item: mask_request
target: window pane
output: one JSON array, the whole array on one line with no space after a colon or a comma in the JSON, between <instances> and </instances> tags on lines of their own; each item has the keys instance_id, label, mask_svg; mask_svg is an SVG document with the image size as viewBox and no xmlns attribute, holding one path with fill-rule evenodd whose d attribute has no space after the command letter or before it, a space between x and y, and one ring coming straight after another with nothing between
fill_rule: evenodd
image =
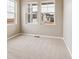
<instances>
[{"instance_id":1,"label":"window pane","mask_svg":"<svg viewBox=\"0 0 79 59\"><path fill-rule=\"evenodd\" d=\"M55 12L55 8L49 7L48 6L47 12Z\"/></svg>"},{"instance_id":2,"label":"window pane","mask_svg":"<svg viewBox=\"0 0 79 59\"><path fill-rule=\"evenodd\" d=\"M38 24L37 17L37 13L33 14L32 15L33 23L36 24Z\"/></svg>"},{"instance_id":3,"label":"window pane","mask_svg":"<svg viewBox=\"0 0 79 59\"><path fill-rule=\"evenodd\" d=\"M38 6L36 3L32 3L27 5L28 7L28 23L32 23L37 24L38 23L37 18Z\"/></svg>"},{"instance_id":4,"label":"window pane","mask_svg":"<svg viewBox=\"0 0 79 59\"><path fill-rule=\"evenodd\" d=\"M15 0L8 0L8 3L7 8L8 6L7 11L7 17L10 18L14 18L15 16Z\"/></svg>"},{"instance_id":5,"label":"window pane","mask_svg":"<svg viewBox=\"0 0 79 59\"><path fill-rule=\"evenodd\" d=\"M38 8L37 4L32 4L32 20L34 21L31 21L35 24L39 23L37 21L37 14Z\"/></svg>"},{"instance_id":6,"label":"window pane","mask_svg":"<svg viewBox=\"0 0 79 59\"><path fill-rule=\"evenodd\" d=\"M30 14L28 14L28 23L30 23Z\"/></svg>"},{"instance_id":7,"label":"window pane","mask_svg":"<svg viewBox=\"0 0 79 59\"><path fill-rule=\"evenodd\" d=\"M55 12L55 4L48 4L48 12Z\"/></svg>"},{"instance_id":8,"label":"window pane","mask_svg":"<svg viewBox=\"0 0 79 59\"><path fill-rule=\"evenodd\" d=\"M44 2L41 6L41 12L43 13L47 13L47 4L44 4Z\"/></svg>"},{"instance_id":9,"label":"window pane","mask_svg":"<svg viewBox=\"0 0 79 59\"><path fill-rule=\"evenodd\" d=\"M47 13L47 8L41 8L41 12L43 13Z\"/></svg>"},{"instance_id":10,"label":"window pane","mask_svg":"<svg viewBox=\"0 0 79 59\"><path fill-rule=\"evenodd\" d=\"M41 13L42 17L41 18L43 23L49 23L49 24L54 22L55 10L55 4L51 3L42 3L41 6Z\"/></svg>"},{"instance_id":11,"label":"window pane","mask_svg":"<svg viewBox=\"0 0 79 59\"><path fill-rule=\"evenodd\" d=\"M38 7L37 4L32 4L32 12L37 12Z\"/></svg>"},{"instance_id":12,"label":"window pane","mask_svg":"<svg viewBox=\"0 0 79 59\"><path fill-rule=\"evenodd\" d=\"M30 13L30 4L28 4L28 13Z\"/></svg>"},{"instance_id":13,"label":"window pane","mask_svg":"<svg viewBox=\"0 0 79 59\"><path fill-rule=\"evenodd\" d=\"M12 14L8 14L8 18L10 18L10 19L14 18L14 15Z\"/></svg>"},{"instance_id":14,"label":"window pane","mask_svg":"<svg viewBox=\"0 0 79 59\"><path fill-rule=\"evenodd\" d=\"M9 6L8 8L8 12L14 12L14 7Z\"/></svg>"}]
</instances>

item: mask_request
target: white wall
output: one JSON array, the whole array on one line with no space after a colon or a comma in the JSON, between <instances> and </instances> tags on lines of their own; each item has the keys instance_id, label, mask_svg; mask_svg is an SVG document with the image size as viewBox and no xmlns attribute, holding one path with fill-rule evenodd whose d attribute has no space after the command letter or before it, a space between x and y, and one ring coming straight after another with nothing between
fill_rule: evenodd
<instances>
[{"instance_id":1,"label":"white wall","mask_svg":"<svg viewBox=\"0 0 79 59\"><path fill-rule=\"evenodd\" d=\"M56 0L56 25L44 25L36 24L38 25L32 24L26 24L25 16L25 12L26 2L29 1L36 1L34 0L21 0L21 8L22 6L21 13L22 18L21 16L22 28L22 32L30 34L39 34L46 35L57 36L61 36L62 38L63 34L63 18L62 20L63 16L63 0ZM43 1L47 1L45 0L35 0L38 2ZM55 0L50 0L52 1L53 1ZM48 0L48 1L49 1L49 0Z\"/></svg>"},{"instance_id":2,"label":"white wall","mask_svg":"<svg viewBox=\"0 0 79 59\"><path fill-rule=\"evenodd\" d=\"M64 24L63 28L64 32L64 39L67 46L70 51L71 54L72 52L72 0L64 0L64 19L63 23L64 21L63 25Z\"/></svg>"},{"instance_id":3,"label":"white wall","mask_svg":"<svg viewBox=\"0 0 79 59\"><path fill-rule=\"evenodd\" d=\"M17 24L8 24L7 27L7 36L8 38L20 32L20 6L19 8L20 4L19 6L20 0L16 0L18 1L17 4L18 5L17 12Z\"/></svg>"}]
</instances>

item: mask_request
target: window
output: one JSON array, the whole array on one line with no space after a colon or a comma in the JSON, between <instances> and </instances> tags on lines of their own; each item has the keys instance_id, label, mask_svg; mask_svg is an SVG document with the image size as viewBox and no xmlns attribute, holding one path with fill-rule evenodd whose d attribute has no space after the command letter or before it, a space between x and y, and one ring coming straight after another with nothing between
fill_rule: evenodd
<instances>
[{"instance_id":1,"label":"window","mask_svg":"<svg viewBox=\"0 0 79 59\"><path fill-rule=\"evenodd\" d=\"M16 18L16 0L8 0L7 11L7 23L14 23Z\"/></svg>"},{"instance_id":2,"label":"window","mask_svg":"<svg viewBox=\"0 0 79 59\"><path fill-rule=\"evenodd\" d=\"M40 2L39 6L38 3L32 2L28 2L27 7L27 11L26 15L27 19L26 18L27 22L27 23L38 24L39 24L39 21L41 25L41 23L44 24L54 24L55 22L55 3L53 2L43 2L45 3L41 2ZM39 7L39 8L38 9L38 7ZM38 20L38 18L39 18L39 19Z\"/></svg>"},{"instance_id":3,"label":"window","mask_svg":"<svg viewBox=\"0 0 79 59\"><path fill-rule=\"evenodd\" d=\"M46 3L41 3L41 12L42 18L41 16L42 22L42 23L47 24L53 24L55 21L55 4L50 2Z\"/></svg>"},{"instance_id":4,"label":"window","mask_svg":"<svg viewBox=\"0 0 79 59\"><path fill-rule=\"evenodd\" d=\"M28 23L32 23L37 24L38 23L37 18L38 7L36 3L29 3L28 6L28 13L27 11L28 17Z\"/></svg>"}]
</instances>

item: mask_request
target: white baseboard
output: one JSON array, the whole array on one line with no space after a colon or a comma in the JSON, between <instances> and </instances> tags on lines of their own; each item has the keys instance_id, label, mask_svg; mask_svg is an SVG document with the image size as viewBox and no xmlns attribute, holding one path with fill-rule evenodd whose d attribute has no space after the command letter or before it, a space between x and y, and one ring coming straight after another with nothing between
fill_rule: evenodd
<instances>
[{"instance_id":1,"label":"white baseboard","mask_svg":"<svg viewBox=\"0 0 79 59\"><path fill-rule=\"evenodd\" d=\"M71 52L64 39L63 40L69 52L71 57L72 57L72 53Z\"/></svg>"},{"instance_id":2,"label":"white baseboard","mask_svg":"<svg viewBox=\"0 0 79 59\"><path fill-rule=\"evenodd\" d=\"M18 33L8 38L8 40L13 38L22 34L23 33Z\"/></svg>"},{"instance_id":3,"label":"white baseboard","mask_svg":"<svg viewBox=\"0 0 79 59\"><path fill-rule=\"evenodd\" d=\"M51 36L45 35L35 34L31 34L21 33L24 35L36 36L38 36L46 38L50 38L53 39L51 38L63 39L63 37Z\"/></svg>"}]
</instances>

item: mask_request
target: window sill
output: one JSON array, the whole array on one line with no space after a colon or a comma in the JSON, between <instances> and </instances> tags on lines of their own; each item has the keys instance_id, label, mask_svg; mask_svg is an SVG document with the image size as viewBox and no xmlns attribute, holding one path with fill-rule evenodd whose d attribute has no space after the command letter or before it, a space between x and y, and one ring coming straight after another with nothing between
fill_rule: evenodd
<instances>
[{"instance_id":1,"label":"window sill","mask_svg":"<svg viewBox=\"0 0 79 59\"><path fill-rule=\"evenodd\" d=\"M30 23L26 23L28 24L39 25L56 25L56 23L48 24L38 24Z\"/></svg>"},{"instance_id":2,"label":"window sill","mask_svg":"<svg viewBox=\"0 0 79 59\"><path fill-rule=\"evenodd\" d=\"M56 23L44 23L44 25L56 25Z\"/></svg>"},{"instance_id":3,"label":"window sill","mask_svg":"<svg viewBox=\"0 0 79 59\"><path fill-rule=\"evenodd\" d=\"M46 25L57 25L55 23L53 24L43 24Z\"/></svg>"}]
</instances>

